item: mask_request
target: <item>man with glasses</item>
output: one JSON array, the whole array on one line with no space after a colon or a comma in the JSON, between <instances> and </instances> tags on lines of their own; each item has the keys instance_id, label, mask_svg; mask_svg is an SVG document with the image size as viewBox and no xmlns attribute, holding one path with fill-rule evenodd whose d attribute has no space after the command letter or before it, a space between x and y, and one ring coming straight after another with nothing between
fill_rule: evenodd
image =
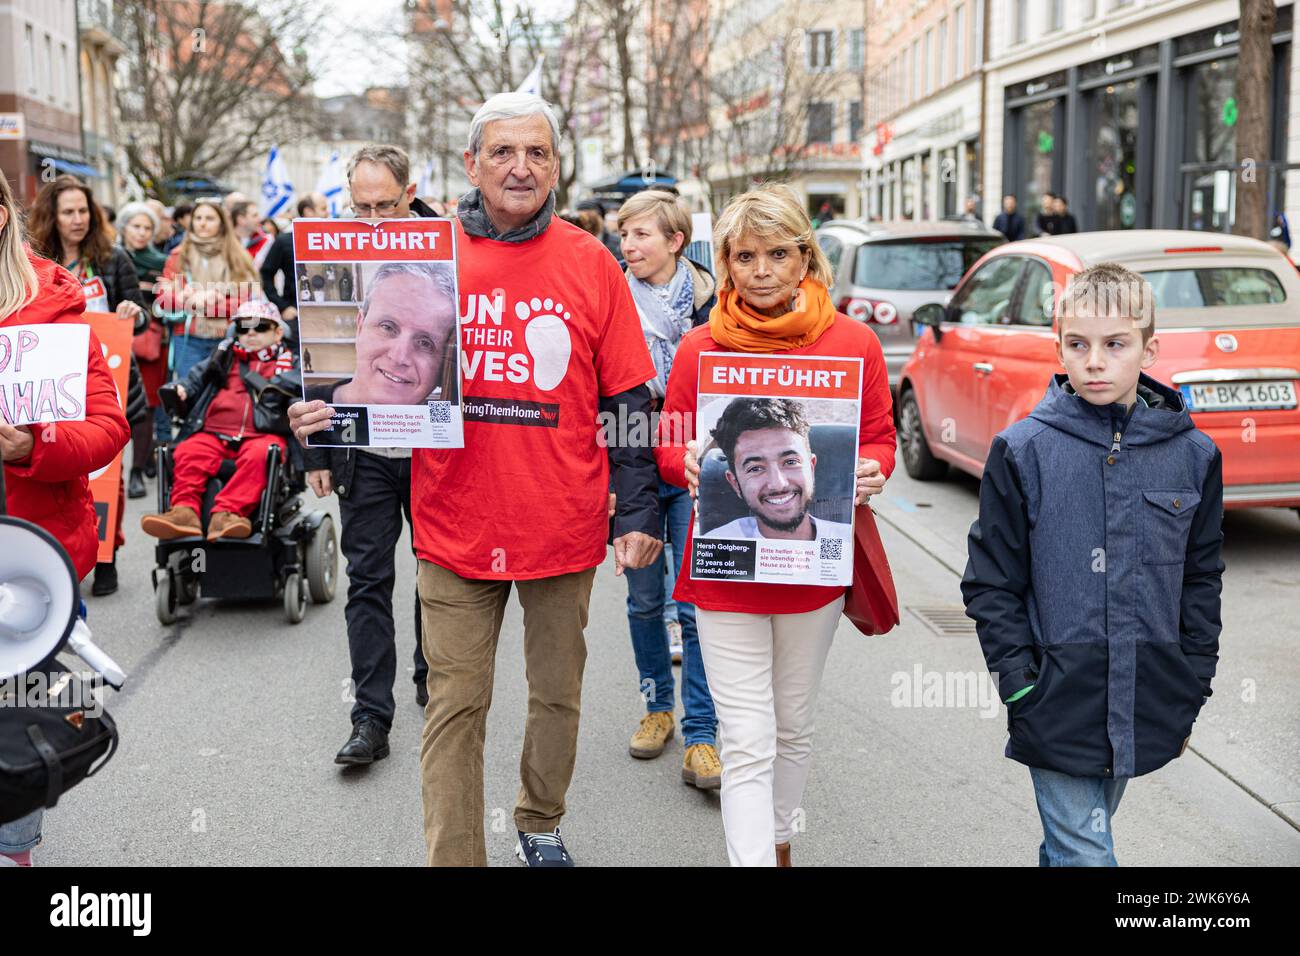
<instances>
[{"instance_id":1,"label":"man with glasses","mask_svg":"<svg viewBox=\"0 0 1300 956\"><path fill-rule=\"evenodd\" d=\"M352 733L334 760L341 765L365 765L389 755L388 737L395 714L394 687L397 657L392 595L396 578L395 553L404 521L411 523L411 448L310 447L305 450L308 483L319 498L337 492L340 504L340 546L347 563L349 585L345 611L354 699L351 715ZM352 155L346 170L352 212L357 218L378 219L434 216L434 211L415 197L416 184L410 180L410 159L402 149L388 144L369 144ZM421 617L418 593L414 602L415 646L413 656L417 704L427 705L427 667L421 648ZM307 398L332 402L337 382L308 388Z\"/></svg>"}]
</instances>

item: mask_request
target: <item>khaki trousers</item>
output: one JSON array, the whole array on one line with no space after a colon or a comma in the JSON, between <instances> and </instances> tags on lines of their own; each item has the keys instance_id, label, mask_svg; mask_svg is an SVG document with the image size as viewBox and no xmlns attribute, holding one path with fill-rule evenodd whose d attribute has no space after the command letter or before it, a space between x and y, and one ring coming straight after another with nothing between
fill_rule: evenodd
<instances>
[{"instance_id":1,"label":"khaki trousers","mask_svg":"<svg viewBox=\"0 0 1300 956\"><path fill-rule=\"evenodd\" d=\"M548 578L516 581L469 580L429 561L419 560L417 583L422 608L423 648L429 667L427 705L421 751L422 792L428 860L430 866L486 866L483 752L487 715L491 704L497 643L511 584L517 588L524 613L524 648L529 693L528 714L520 762L521 786L513 815L518 831L549 832L560 823L576 757L582 679L586 656L584 632L596 568Z\"/></svg>"}]
</instances>

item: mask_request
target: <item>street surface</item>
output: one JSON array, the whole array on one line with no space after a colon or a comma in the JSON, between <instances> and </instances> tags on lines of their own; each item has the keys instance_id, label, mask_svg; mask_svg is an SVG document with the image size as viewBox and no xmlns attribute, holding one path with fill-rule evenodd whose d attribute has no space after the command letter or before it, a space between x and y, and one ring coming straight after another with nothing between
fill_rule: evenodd
<instances>
[{"instance_id":1,"label":"street surface","mask_svg":"<svg viewBox=\"0 0 1300 956\"><path fill-rule=\"evenodd\" d=\"M156 623L149 580L152 550L137 523L155 499L128 502L127 546L118 553L122 590L106 599L87 598L94 635L131 674L126 690L108 699L123 736L121 749L102 774L71 791L47 817L39 865L420 865L424 859L418 759L421 719L410 680L414 562L403 539L396 596L399 640L398 716L391 735L392 756L367 769L344 772L332 760L349 733L343 574L334 604L310 607L302 625L288 625L279 603L242 606L199 601L171 628ZM944 483L913 483L900 466L876 506L904 612L901 626L883 638L863 638L845 619L837 634L820 697L815 757L794 852L795 865L1034 865L1041 833L1027 769L1002 757L1006 716L985 697L919 707L930 698L912 685L918 672L952 684L984 679L984 663L973 634L940 637L911 608L959 609L966 531L977 510L978 482L955 473ZM1216 691L1197 722L1190 751L1167 767L1130 785L1114 822L1121 865L1300 865L1300 667L1294 614L1300 586L1300 517L1276 510L1230 513L1226 520L1224 630ZM633 760L626 745L642 710L625 615L625 588L609 561L599 570L591 607L580 750L562 833L579 865L726 865L718 795L680 783L681 737L656 761ZM502 633L485 766L489 861L514 866L512 813L526 704L520 608L512 598Z\"/></svg>"}]
</instances>

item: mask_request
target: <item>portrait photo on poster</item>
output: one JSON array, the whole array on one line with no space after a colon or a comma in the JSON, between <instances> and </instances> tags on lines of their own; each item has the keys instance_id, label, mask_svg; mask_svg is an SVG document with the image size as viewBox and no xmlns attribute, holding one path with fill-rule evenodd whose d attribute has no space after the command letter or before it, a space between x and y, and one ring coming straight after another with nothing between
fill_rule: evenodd
<instances>
[{"instance_id":1,"label":"portrait photo on poster","mask_svg":"<svg viewBox=\"0 0 1300 956\"><path fill-rule=\"evenodd\" d=\"M369 447L462 447L457 275L452 236L447 220L412 219L369 222L354 220L307 220L303 226L305 243L298 243L299 222L295 222L295 278L299 308L299 345L305 397L326 399L338 412L332 428L311 437L309 444ZM425 238L420 231L400 242L383 232L413 232L441 224L446 228Z\"/></svg>"},{"instance_id":2,"label":"portrait photo on poster","mask_svg":"<svg viewBox=\"0 0 1300 956\"><path fill-rule=\"evenodd\" d=\"M860 403L857 388L861 368L856 360L817 359L815 365L800 366L797 360L711 355L714 362L702 361L696 432L701 470L691 567L692 578L809 584L847 584L851 581L852 531ZM730 380L730 388L751 394L715 394L706 393L714 373ZM818 391L829 397L808 397ZM793 385L806 379L806 388ZM813 371L826 373L822 380Z\"/></svg>"}]
</instances>

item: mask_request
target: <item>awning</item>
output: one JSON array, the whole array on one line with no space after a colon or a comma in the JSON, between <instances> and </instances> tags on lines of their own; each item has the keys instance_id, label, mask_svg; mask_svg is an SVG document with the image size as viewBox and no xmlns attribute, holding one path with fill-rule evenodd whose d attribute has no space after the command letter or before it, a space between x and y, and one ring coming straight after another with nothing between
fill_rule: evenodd
<instances>
[{"instance_id":1,"label":"awning","mask_svg":"<svg viewBox=\"0 0 1300 956\"><path fill-rule=\"evenodd\" d=\"M95 168L87 165L51 157L52 164L58 171L86 178L102 178L102 174Z\"/></svg>"}]
</instances>

